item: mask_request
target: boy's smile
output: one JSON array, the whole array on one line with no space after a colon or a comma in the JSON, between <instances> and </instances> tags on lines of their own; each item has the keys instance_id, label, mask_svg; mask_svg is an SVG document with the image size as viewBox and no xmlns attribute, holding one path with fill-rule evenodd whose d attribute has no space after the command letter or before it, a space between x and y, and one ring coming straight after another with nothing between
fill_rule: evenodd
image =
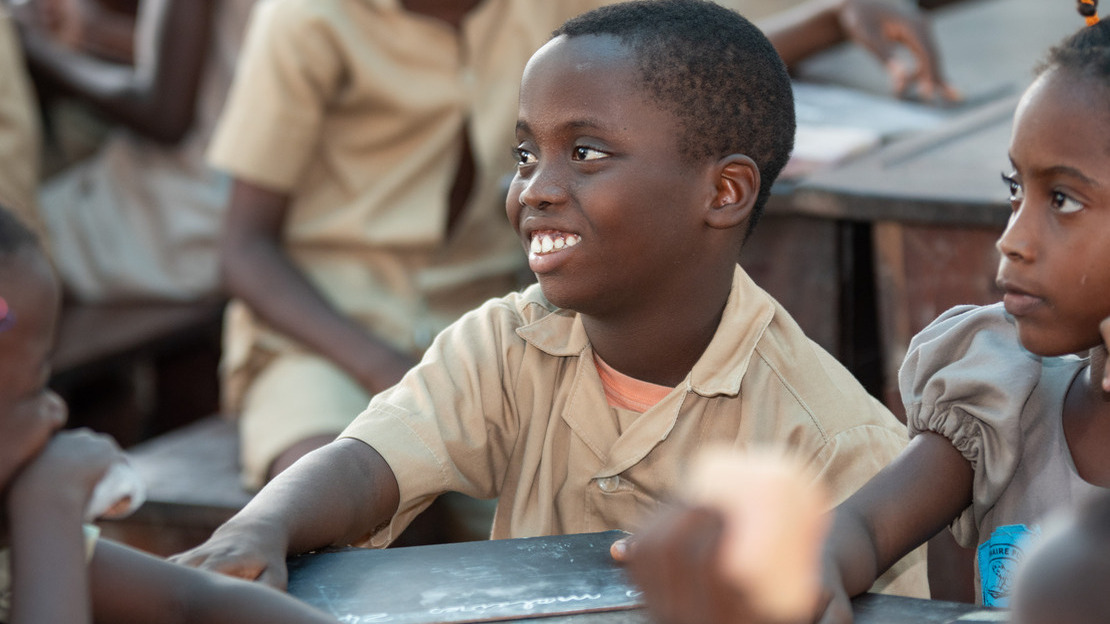
<instances>
[{"instance_id":1,"label":"boy's smile","mask_svg":"<svg viewBox=\"0 0 1110 624\"><path fill-rule=\"evenodd\" d=\"M998 278L1007 311L1016 318L1022 343L1027 349L1042 356L1082 352L1102 342L1097 326L1110 312L1110 114L1095 102L1106 102L1107 90L1092 79L1083 79L1065 71L1052 70L1040 77L1028 90L1016 112L1010 154L1014 172L1006 176L1015 210L997 246L1001 254Z\"/></svg>"},{"instance_id":2,"label":"boy's smile","mask_svg":"<svg viewBox=\"0 0 1110 624\"><path fill-rule=\"evenodd\" d=\"M651 101L629 51L616 37L588 35L570 38L563 35L546 44L529 62L522 80L516 151L519 166L507 197L507 214L516 228L546 297L556 305L599 316L638 307L674 305L674 298L688 291L690 279L712 254L703 254L705 224L699 208L710 205L716 195L708 159L696 163L682 156L679 146L681 128L673 115Z\"/></svg>"}]
</instances>

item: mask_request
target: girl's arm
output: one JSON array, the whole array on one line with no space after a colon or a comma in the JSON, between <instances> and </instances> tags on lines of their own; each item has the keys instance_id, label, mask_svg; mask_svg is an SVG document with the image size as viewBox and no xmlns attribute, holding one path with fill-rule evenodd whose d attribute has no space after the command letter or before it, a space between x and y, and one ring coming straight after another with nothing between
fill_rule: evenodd
<instances>
[{"instance_id":1,"label":"girl's arm","mask_svg":"<svg viewBox=\"0 0 1110 624\"><path fill-rule=\"evenodd\" d=\"M96 620L121 624L166 624L187 622L201 624L306 624L332 622L336 620L292 597L269 587L175 564L113 542L101 540L97 545L89 571L93 610Z\"/></svg>"},{"instance_id":2,"label":"girl's arm","mask_svg":"<svg viewBox=\"0 0 1110 624\"><path fill-rule=\"evenodd\" d=\"M92 490L112 462L119 458L119 449L110 438L84 430L58 433L47 445L41 454L16 476L10 487L7 499L12 561L12 601L10 617L11 624L62 622L78 624L91 621L86 562L86 542L81 525Z\"/></svg>"},{"instance_id":3,"label":"girl's arm","mask_svg":"<svg viewBox=\"0 0 1110 624\"><path fill-rule=\"evenodd\" d=\"M882 572L951 523L972 501L973 468L947 438L930 431L916 436L897 458L836 509L833 527L826 545L826 588L830 593L830 604L823 621L840 621L845 612L850 613L849 598L867 591Z\"/></svg>"}]
</instances>

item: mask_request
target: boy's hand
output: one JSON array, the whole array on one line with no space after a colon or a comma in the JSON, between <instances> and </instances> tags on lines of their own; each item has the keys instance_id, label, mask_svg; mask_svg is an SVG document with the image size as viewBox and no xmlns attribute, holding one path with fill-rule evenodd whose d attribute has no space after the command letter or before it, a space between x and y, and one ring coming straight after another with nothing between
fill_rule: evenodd
<instances>
[{"instance_id":1,"label":"boy's hand","mask_svg":"<svg viewBox=\"0 0 1110 624\"><path fill-rule=\"evenodd\" d=\"M109 436L84 429L56 433L48 442L42 452L17 475L12 484L9 495L9 511L29 507L40 507L48 498L70 506L82 516L93 490L112 463L122 459L121 451L115 441Z\"/></svg>"},{"instance_id":2,"label":"boy's hand","mask_svg":"<svg viewBox=\"0 0 1110 624\"><path fill-rule=\"evenodd\" d=\"M63 400L52 391L46 390L29 399L16 402L10 412L0 415L0 490L4 487L16 472L39 454L56 431L63 427L67 419L67 409Z\"/></svg>"},{"instance_id":3,"label":"boy's hand","mask_svg":"<svg viewBox=\"0 0 1110 624\"><path fill-rule=\"evenodd\" d=\"M280 590L286 590L288 573L285 563L284 541L272 537L265 529L253 528L237 528L234 519L218 528L206 542L192 549L170 557L171 562L207 570L251 581L258 581Z\"/></svg>"},{"instance_id":4,"label":"boy's hand","mask_svg":"<svg viewBox=\"0 0 1110 624\"><path fill-rule=\"evenodd\" d=\"M894 90L900 97L914 94L926 101L937 99L949 102L961 100L960 94L942 78L936 48L929 26L922 15L904 10L885 2L873 0L845 0L839 15L841 24L848 36L876 56L883 63L892 80ZM916 66L911 68L895 57L894 50L899 44L909 50L915 59Z\"/></svg>"}]
</instances>

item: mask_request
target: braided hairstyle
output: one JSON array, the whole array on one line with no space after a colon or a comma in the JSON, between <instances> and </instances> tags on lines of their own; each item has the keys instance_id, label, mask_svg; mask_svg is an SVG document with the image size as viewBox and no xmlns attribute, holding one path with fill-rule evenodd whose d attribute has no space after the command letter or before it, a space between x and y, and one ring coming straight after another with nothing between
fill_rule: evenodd
<instances>
[{"instance_id":1,"label":"braided hairstyle","mask_svg":"<svg viewBox=\"0 0 1110 624\"><path fill-rule=\"evenodd\" d=\"M1097 16L1097 0L1079 0L1078 5L1080 14L1086 18L1089 26L1080 30L1049 51L1045 59L1036 70L1038 75L1052 69L1066 70L1081 78L1095 80L1110 88L1110 20L1100 21Z\"/></svg>"}]
</instances>

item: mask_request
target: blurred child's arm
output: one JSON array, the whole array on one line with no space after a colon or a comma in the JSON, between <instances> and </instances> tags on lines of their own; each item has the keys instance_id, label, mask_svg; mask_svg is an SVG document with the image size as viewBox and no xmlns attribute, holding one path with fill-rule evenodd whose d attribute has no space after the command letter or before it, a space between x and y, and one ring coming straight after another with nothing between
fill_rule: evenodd
<instances>
[{"instance_id":1,"label":"blurred child's arm","mask_svg":"<svg viewBox=\"0 0 1110 624\"><path fill-rule=\"evenodd\" d=\"M332 622L336 621L306 604L272 588L175 564L106 540L101 540L97 545L89 570L93 612L97 621L121 623L132 622L146 624L193 622L200 624L249 624L254 622L270 624Z\"/></svg>"},{"instance_id":2,"label":"blurred child's arm","mask_svg":"<svg viewBox=\"0 0 1110 624\"><path fill-rule=\"evenodd\" d=\"M85 431L61 432L51 439L41 454L16 476L10 487L7 498L12 560L12 587L11 624L51 622L81 623L90 621L86 543L81 526L86 507L93 488L112 462L118 460L119 450L109 437Z\"/></svg>"},{"instance_id":3,"label":"blurred child's arm","mask_svg":"<svg viewBox=\"0 0 1110 624\"><path fill-rule=\"evenodd\" d=\"M885 570L952 522L972 501L973 470L970 464L948 439L936 433L925 432L914 437L903 453L836 509L833 527L826 544L825 583L830 600L824 621L837 622L850 607L847 600L866 591Z\"/></svg>"},{"instance_id":4,"label":"blurred child's arm","mask_svg":"<svg viewBox=\"0 0 1110 624\"><path fill-rule=\"evenodd\" d=\"M415 362L374 337L356 322L336 310L294 264L285 251L283 238L290 196L238 179L234 182L231 203L220 244L224 281L229 291L247 303L255 314L276 330L296 339L330 359L346 371L371 393L376 393L395 384Z\"/></svg>"},{"instance_id":5,"label":"blurred child's arm","mask_svg":"<svg viewBox=\"0 0 1110 624\"><path fill-rule=\"evenodd\" d=\"M196 98L206 59L214 0L141 0L134 29L134 60L128 64L105 61L61 43L40 23L33 19L21 18L23 45L33 77L46 86L85 98L111 117L153 140L172 144L182 139L192 126Z\"/></svg>"},{"instance_id":6,"label":"blurred child's arm","mask_svg":"<svg viewBox=\"0 0 1110 624\"><path fill-rule=\"evenodd\" d=\"M1110 363L1107 362L1107 352L1110 351L1110 316L1100 323L1100 330L1104 343L1102 348L1103 366L1102 387L1104 391L1110 393Z\"/></svg>"},{"instance_id":7,"label":"blurred child's arm","mask_svg":"<svg viewBox=\"0 0 1110 624\"><path fill-rule=\"evenodd\" d=\"M901 95L914 88L923 99L940 98L951 101L959 99L959 95L943 78L936 48L929 25L916 7L891 0L811 0L794 9L783 12L764 21L760 25L788 66L792 66L811 55L847 40L855 41L877 57L891 76L894 91ZM916 67L907 69L893 54L899 44L908 49L915 59Z\"/></svg>"},{"instance_id":8,"label":"blurred child's arm","mask_svg":"<svg viewBox=\"0 0 1110 624\"><path fill-rule=\"evenodd\" d=\"M252 580L259 580L277 588L285 588L287 580L286 557L331 545L348 545L360 542L389 520L396 512L399 502L398 483L389 465L376 450L360 441L342 438L306 455L264 487L245 508L216 530L204 544L172 558L178 562Z\"/></svg>"}]
</instances>

